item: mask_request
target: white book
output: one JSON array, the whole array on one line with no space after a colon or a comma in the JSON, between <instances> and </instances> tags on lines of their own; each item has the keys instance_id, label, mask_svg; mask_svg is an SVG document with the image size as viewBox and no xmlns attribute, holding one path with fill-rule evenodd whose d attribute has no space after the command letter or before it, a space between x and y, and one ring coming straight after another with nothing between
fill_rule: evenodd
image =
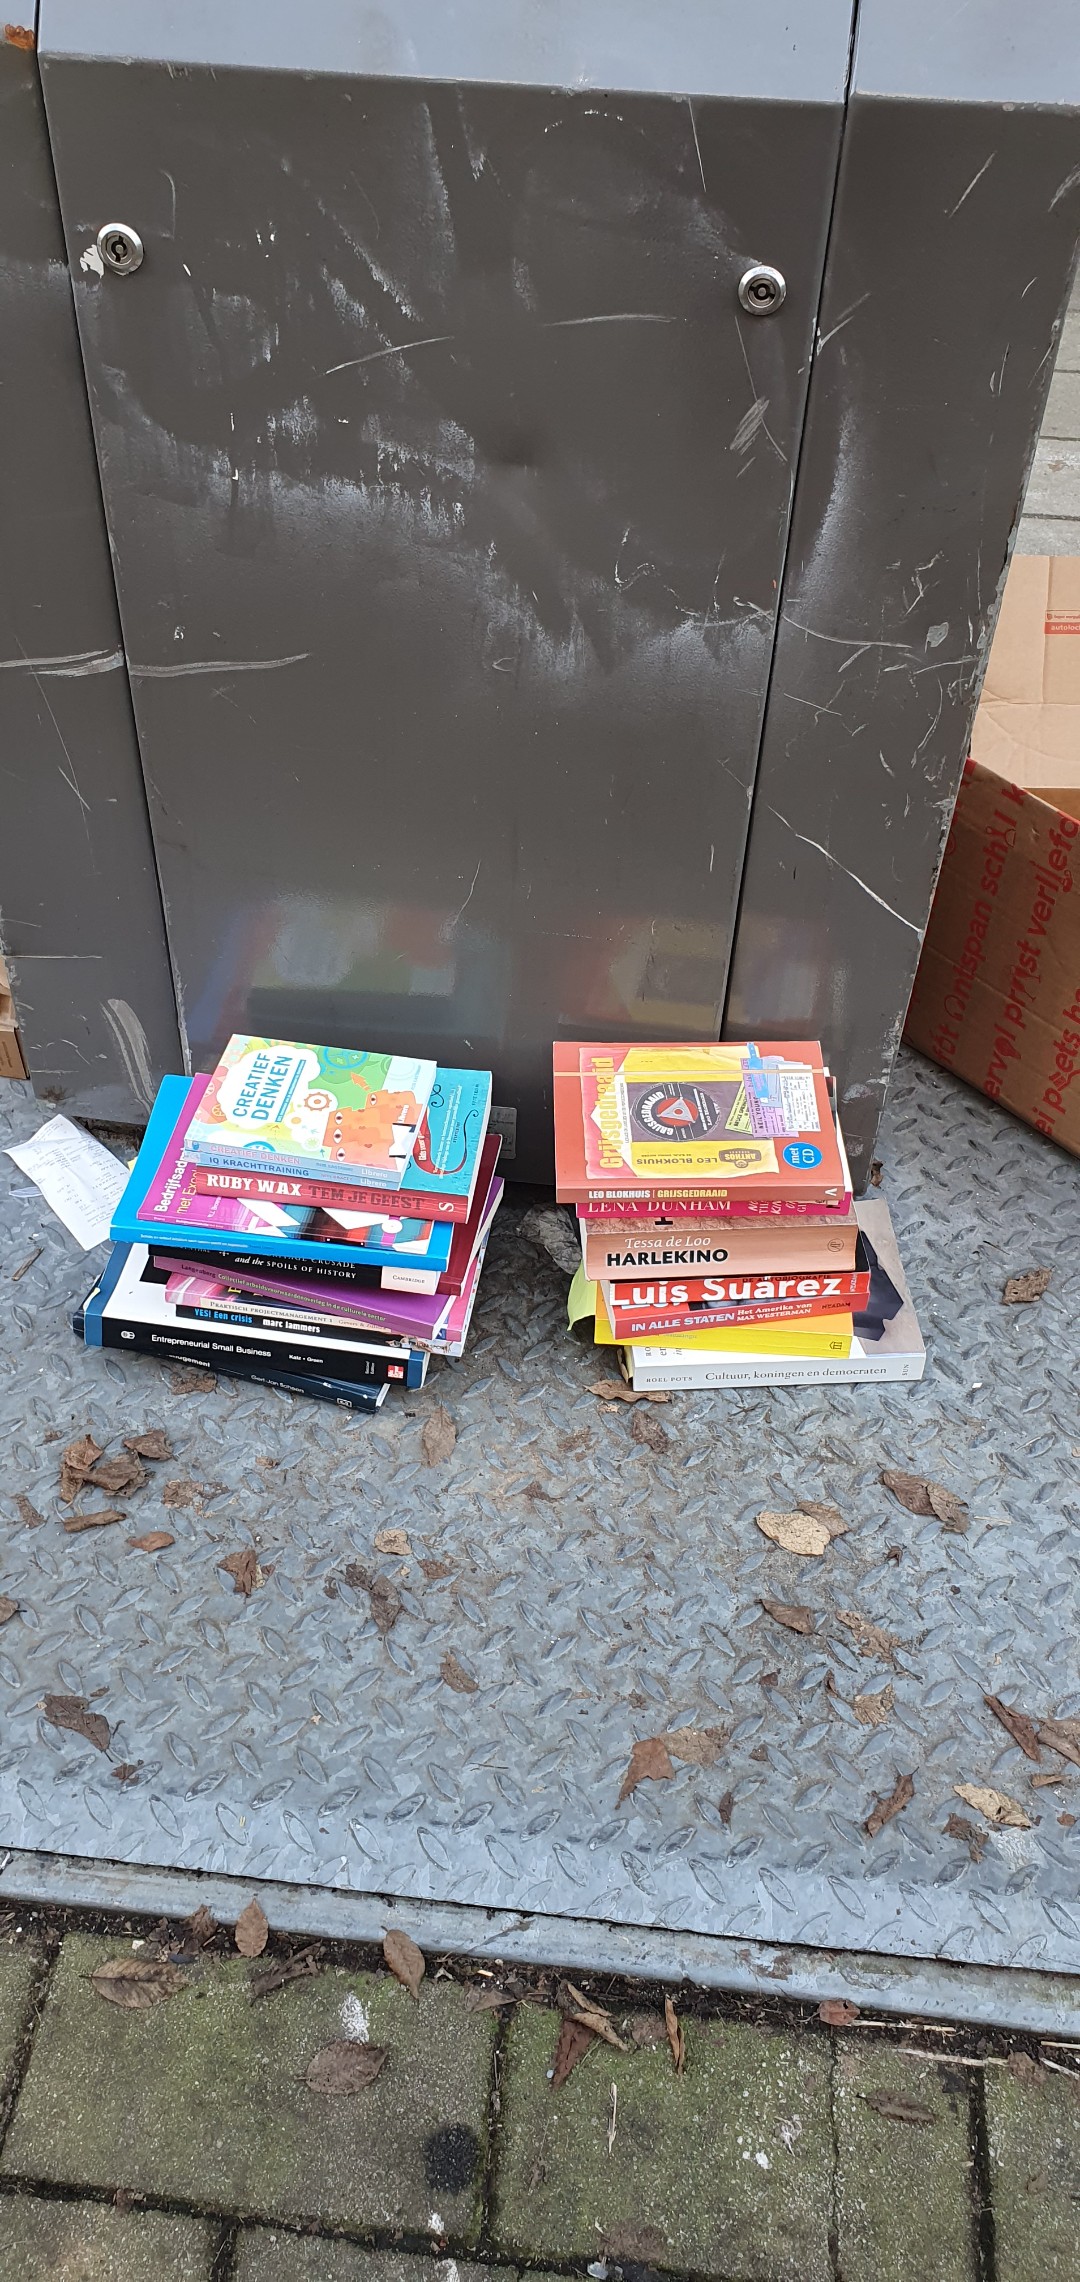
<instances>
[{"instance_id":1,"label":"white book","mask_svg":"<svg viewBox=\"0 0 1080 2282\"><path fill-rule=\"evenodd\" d=\"M702 1389L917 1381L925 1374L925 1348L902 1267L886 1201L877 1196L856 1201L855 1209L861 1230L902 1299L902 1307L886 1323L878 1340L853 1338L850 1356L839 1358L786 1357L773 1353L688 1351L661 1345L635 1345L618 1350L625 1372L636 1392L697 1391Z\"/></svg>"}]
</instances>

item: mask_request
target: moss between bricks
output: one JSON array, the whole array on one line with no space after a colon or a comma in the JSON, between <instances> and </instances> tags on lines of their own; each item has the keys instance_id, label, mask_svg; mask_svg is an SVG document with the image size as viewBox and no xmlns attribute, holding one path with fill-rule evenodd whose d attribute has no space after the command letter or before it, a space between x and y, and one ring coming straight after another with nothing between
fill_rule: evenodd
<instances>
[{"instance_id":1,"label":"moss between bricks","mask_svg":"<svg viewBox=\"0 0 1080 2282\"><path fill-rule=\"evenodd\" d=\"M976 2273L969 2094L965 2071L909 2059L886 2046L877 2048L855 2041L839 2047L833 2093L838 2146L837 2215L840 2271L845 2282L972 2282ZM876 2091L902 2094L932 2112L934 2123L924 2126L885 2118L866 2105L865 2095Z\"/></svg>"},{"instance_id":2,"label":"moss between bricks","mask_svg":"<svg viewBox=\"0 0 1080 2282\"><path fill-rule=\"evenodd\" d=\"M252 2005L248 1991L249 1967L241 1960L210 1963L188 1990L145 2013L125 2013L100 2000L87 1978L102 1959L124 1953L127 1944L72 1934L64 1941L2 2157L5 2174L82 2186L125 2187L152 2199L178 2199L222 2213L315 2222L346 2231L381 2229L437 2234L467 2248L480 2229L494 2023L491 2015L469 2013L457 1985L424 1983L419 2005L391 1978L330 1970ZM389 2057L376 2083L353 2098L309 2093L302 2079L318 2047L356 2028L360 2006L371 2042L387 2046Z\"/></svg>"},{"instance_id":3,"label":"moss between bricks","mask_svg":"<svg viewBox=\"0 0 1080 2282\"><path fill-rule=\"evenodd\" d=\"M557 2094L547 2080L559 2024L555 2013L522 2008L511 2025L502 2084L502 2122L495 2159L494 2243L503 2256L565 2261L605 2256L740 2282L827 2282L832 2270L827 2242L833 2150L828 2095L829 2047L824 2036L775 2034L745 2024L686 2024L687 2073L676 2079L666 2043L625 2055L597 2042ZM617 2090L615 2140L608 2152L612 2084Z\"/></svg>"},{"instance_id":4,"label":"moss between bricks","mask_svg":"<svg viewBox=\"0 0 1080 2282\"><path fill-rule=\"evenodd\" d=\"M0 2098L6 2097L12 2081L12 2073L30 2009L35 1979L41 1962L42 1948L36 1941L27 1940L0 1947Z\"/></svg>"},{"instance_id":5,"label":"moss between bricks","mask_svg":"<svg viewBox=\"0 0 1080 2282\"><path fill-rule=\"evenodd\" d=\"M218 2228L211 2222L156 2212L123 2212L101 2204L61 2202L55 2203L31 2196L13 2196L0 2201L0 2282L208 2282Z\"/></svg>"},{"instance_id":6,"label":"moss between bricks","mask_svg":"<svg viewBox=\"0 0 1080 2282\"><path fill-rule=\"evenodd\" d=\"M1076 2282L1080 2272L1080 2088L1050 2073L1041 2085L1018 2084L1003 2067L985 2070L985 2092L990 2162L990 2191L994 2218L997 2282Z\"/></svg>"}]
</instances>

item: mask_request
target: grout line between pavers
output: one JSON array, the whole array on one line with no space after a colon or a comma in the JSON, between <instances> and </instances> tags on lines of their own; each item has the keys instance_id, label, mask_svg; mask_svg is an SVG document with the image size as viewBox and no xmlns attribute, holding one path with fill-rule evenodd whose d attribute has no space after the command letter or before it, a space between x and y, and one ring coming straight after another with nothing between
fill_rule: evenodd
<instances>
[{"instance_id":1,"label":"grout line between pavers","mask_svg":"<svg viewBox=\"0 0 1080 2282\"><path fill-rule=\"evenodd\" d=\"M997 2268L994 2213L991 2191L991 2174L985 2076L982 2070L972 2070L969 2097L973 2161L971 2173L975 2270L980 2282L996 2282Z\"/></svg>"},{"instance_id":2,"label":"grout line between pavers","mask_svg":"<svg viewBox=\"0 0 1080 2282\"><path fill-rule=\"evenodd\" d=\"M830 2062L828 2073L828 2105L832 2157L829 2189L827 2243L832 2282L842 2282L839 2246L839 2198L840 2142L837 2094L840 2063L840 2040L835 2033L829 2032Z\"/></svg>"},{"instance_id":3,"label":"grout line between pavers","mask_svg":"<svg viewBox=\"0 0 1080 2282\"><path fill-rule=\"evenodd\" d=\"M489 2087L487 2148L481 2192L481 2214L478 2243L486 2247L491 2243L497 2166L502 2127L502 2091L501 2076L506 2059L514 2007L510 2007L496 2016L496 2033L492 2048L491 2082Z\"/></svg>"},{"instance_id":4,"label":"grout line between pavers","mask_svg":"<svg viewBox=\"0 0 1080 2282\"><path fill-rule=\"evenodd\" d=\"M60 1953L61 1937L57 1935L43 1939L41 1954L32 1973L30 1997L17 2046L0 2101L0 2156L11 2124L29 2065L37 2029L47 1998L54 1970Z\"/></svg>"},{"instance_id":5,"label":"grout line between pavers","mask_svg":"<svg viewBox=\"0 0 1080 2282\"><path fill-rule=\"evenodd\" d=\"M240 2222L229 2220L220 2228L218 2240L211 2260L208 2282L234 2282L237 2251L240 2234Z\"/></svg>"}]
</instances>

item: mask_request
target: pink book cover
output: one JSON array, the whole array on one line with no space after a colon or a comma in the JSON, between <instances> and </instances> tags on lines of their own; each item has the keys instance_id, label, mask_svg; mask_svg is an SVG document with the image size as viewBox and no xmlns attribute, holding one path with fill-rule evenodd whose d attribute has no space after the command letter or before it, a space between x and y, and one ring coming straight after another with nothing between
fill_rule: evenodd
<instances>
[{"instance_id":1,"label":"pink book cover","mask_svg":"<svg viewBox=\"0 0 1080 2282\"><path fill-rule=\"evenodd\" d=\"M207 1074L193 1076L182 1119L175 1128L137 1217L151 1228L156 1224L185 1224L206 1230L210 1238L216 1230L282 1236L297 1232L309 1218L307 1212L269 1204L254 1208L235 1198L211 1197L196 1193L193 1167L183 1159L183 1143L187 1120L194 1114L211 1080Z\"/></svg>"}]
</instances>

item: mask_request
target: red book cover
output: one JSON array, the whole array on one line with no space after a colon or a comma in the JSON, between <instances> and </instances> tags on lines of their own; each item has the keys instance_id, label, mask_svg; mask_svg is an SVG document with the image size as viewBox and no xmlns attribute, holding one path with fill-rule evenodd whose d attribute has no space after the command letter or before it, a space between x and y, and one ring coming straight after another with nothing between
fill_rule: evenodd
<instances>
[{"instance_id":1,"label":"red book cover","mask_svg":"<svg viewBox=\"0 0 1080 2282\"><path fill-rule=\"evenodd\" d=\"M869 1300L870 1270L863 1253L864 1264L852 1271L771 1275L730 1275L673 1281L660 1279L648 1282L604 1282L600 1287L608 1317L617 1337L637 1338L720 1328L749 1322L765 1324L794 1318L807 1319L862 1312Z\"/></svg>"},{"instance_id":2,"label":"red book cover","mask_svg":"<svg viewBox=\"0 0 1080 2282\"><path fill-rule=\"evenodd\" d=\"M559 1041L553 1051L557 1196L564 1202L616 1211L626 1204L652 1209L681 1201L710 1214L742 1199L797 1199L808 1205L839 1204L848 1194L820 1047L814 1042L590 1043Z\"/></svg>"}]
</instances>

